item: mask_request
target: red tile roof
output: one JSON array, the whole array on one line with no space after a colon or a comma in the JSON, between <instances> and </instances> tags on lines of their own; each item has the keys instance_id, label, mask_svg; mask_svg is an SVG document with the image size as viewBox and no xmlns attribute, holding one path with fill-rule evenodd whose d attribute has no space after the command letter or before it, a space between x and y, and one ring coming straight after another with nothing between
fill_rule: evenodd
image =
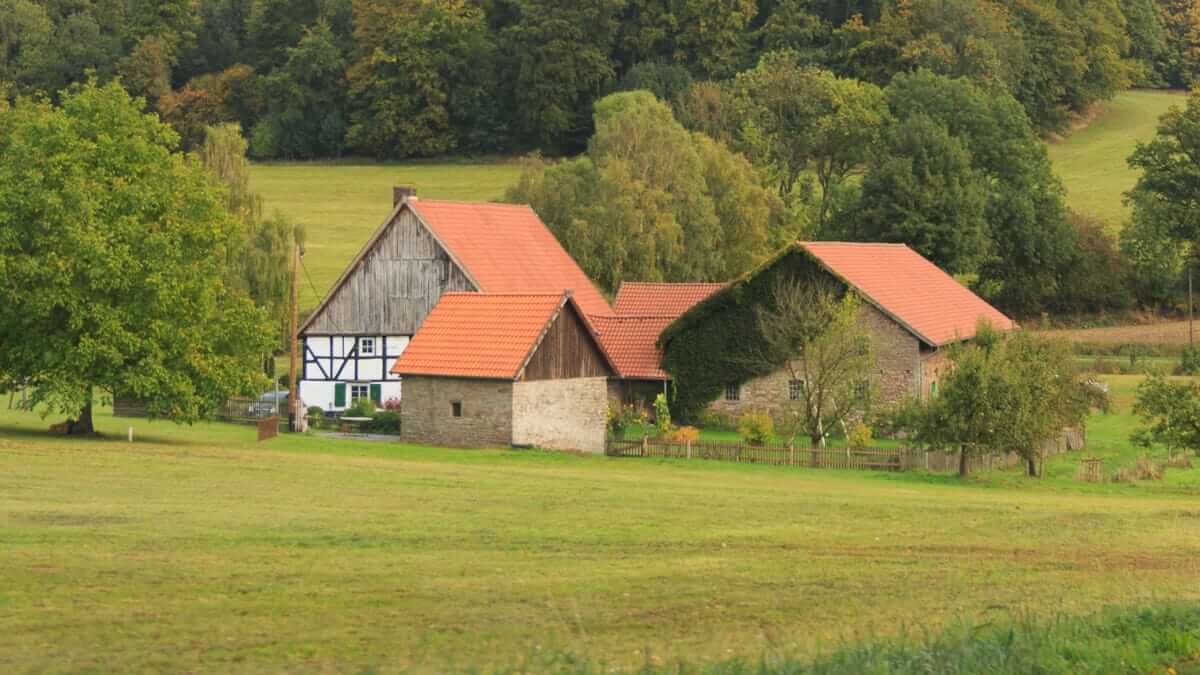
<instances>
[{"instance_id":1,"label":"red tile roof","mask_svg":"<svg viewBox=\"0 0 1200 675\"><path fill-rule=\"evenodd\" d=\"M677 317L728 284L722 283L667 283L645 282L623 282L618 290L612 310L619 315L662 316Z\"/></svg>"},{"instance_id":2,"label":"red tile roof","mask_svg":"<svg viewBox=\"0 0 1200 675\"><path fill-rule=\"evenodd\" d=\"M610 317L592 317L591 319L599 334L601 343L610 356L619 375L626 379L667 380L670 376L661 369L661 353L656 343L664 328L675 320L675 316L614 316Z\"/></svg>"},{"instance_id":3,"label":"red tile roof","mask_svg":"<svg viewBox=\"0 0 1200 675\"><path fill-rule=\"evenodd\" d=\"M588 277L529 206L494 203L475 203L414 199L408 203L483 293L561 293L569 289L585 315L609 316L613 311Z\"/></svg>"},{"instance_id":4,"label":"red tile roof","mask_svg":"<svg viewBox=\"0 0 1200 675\"><path fill-rule=\"evenodd\" d=\"M822 242L799 242L800 246L834 274L857 289L866 299L929 345L938 346L973 338L979 319L986 319L998 330L1008 330L1016 327L1014 322L921 255L902 244Z\"/></svg>"},{"instance_id":5,"label":"red tile roof","mask_svg":"<svg viewBox=\"0 0 1200 675\"><path fill-rule=\"evenodd\" d=\"M444 294L394 365L391 372L402 375L429 375L512 380L519 376L551 321L568 302L574 303L574 298L564 293L526 294L505 294L455 292Z\"/></svg>"}]
</instances>

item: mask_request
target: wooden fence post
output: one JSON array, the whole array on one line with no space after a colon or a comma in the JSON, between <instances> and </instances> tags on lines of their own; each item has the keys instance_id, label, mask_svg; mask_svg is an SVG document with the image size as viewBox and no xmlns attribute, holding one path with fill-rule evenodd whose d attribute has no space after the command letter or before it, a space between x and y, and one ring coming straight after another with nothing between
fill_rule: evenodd
<instances>
[{"instance_id":1,"label":"wooden fence post","mask_svg":"<svg viewBox=\"0 0 1200 675\"><path fill-rule=\"evenodd\" d=\"M648 456L648 437L643 434L642 441L642 457Z\"/></svg>"},{"instance_id":2,"label":"wooden fence post","mask_svg":"<svg viewBox=\"0 0 1200 675\"><path fill-rule=\"evenodd\" d=\"M794 441L789 442L789 466L794 466L795 462L795 450Z\"/></svg>"},{"instance_id":3,"label":"wooden fence post","mask_svg":"<svg viewBox=\"0 0 1200 675\"><path fill-rule=\"evenodd\" d=\"M690 438L686 440L686 457L689 461L692 456L692 443Z\"/></svg>"}]
</instances>

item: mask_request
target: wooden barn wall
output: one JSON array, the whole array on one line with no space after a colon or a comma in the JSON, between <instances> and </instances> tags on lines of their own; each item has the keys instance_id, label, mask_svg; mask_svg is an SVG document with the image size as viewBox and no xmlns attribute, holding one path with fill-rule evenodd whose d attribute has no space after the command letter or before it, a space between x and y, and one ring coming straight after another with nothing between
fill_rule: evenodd
<instances>
[{"instance_id":1,"label":"wooden barn wall","mask_svg":"<svg viewBox=\"0 0 1200 675\"><path fill-rule=\"evenodd\" d=\"M399 213L350 277L306 330L307 334L413 335L444 292L477 290L412 212L406 208Z\"/></svg>"},{"instance_id":2,"label":"wooden barn wall","mask_svg":"<svg viewBox=\"0 0 1200 675\"><path fill-rule=\"evenodd\" d=\"M568 304L553 323L527 365L522 379L527 381L587 377L601 377L615 375L608 366L590 334L573 307Z\"/></svg>"}]
</instances>

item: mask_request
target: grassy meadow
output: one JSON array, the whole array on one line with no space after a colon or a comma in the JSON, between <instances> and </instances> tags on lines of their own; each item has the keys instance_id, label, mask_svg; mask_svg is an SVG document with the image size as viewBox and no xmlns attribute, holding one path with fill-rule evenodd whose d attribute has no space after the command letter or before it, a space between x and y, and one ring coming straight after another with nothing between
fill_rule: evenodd
<instances>
[{"instance_id":1,"label":"grassy meadow","mask_svg":"<svg viewBox=\"0 0 1200 675\"><path fill-rule=\"evenodd\" d=\"M278 211L306 226L307 234L305 265L312 277L312 285L302 280L301 309L312 309L387 215L392 205L392 186L412 185L417 187L419 196L438 199L472 201L499 200L520 174L520 163L514 160L380 163L363 160L352 162L303 162L253 164L251 172L251 188L262 195L266 212Z\"/></svg>"},{"instance_id":2,"label":"grassy meadow","mask_svg":"<svg viewBox=\"0 0 1200 675\"><path fill-rule=\"evenodd\" d=\"M1139 141L1146 141L1153 137L1159 117L1174 105L1182 105L1185 100L1183 93L1143 90L1134 90L1121 93L1100 108L1087 125L1072 132L1066 138L1049 144L1049 153L1056 170L1066 185L1068 205L1074 210L1104 221L1114 230L1120 227L1129 211L1123 203L1123 194L1137 182L1137 172L1129 167L1126 161Z\"/></svg>"},{"instance_id":3,"label":"grassy meadow","mask_svg":"<svg viewBox=\"0 0 1200 675\"><path fill-rule=\"evenodd\" d=\"M1073 479L1079 453L1053 458L1044 481L1023 478L1018 468L981 474L966 482L945 475L861 473L678 460L634 460L510 450L449 450L299 436L254 443L252 428L218 424L187 426L99 417L102 440L46 437L47 421L31 413L0 411L0 672L159 671L179 672L368 671L523 668L543 654L572 654L609 668L761 657L765 652L806 657L845 643L929 632L963 623L999 625L1014 618L1089 614L1102 608L1200 600L1200 469L1170 469L1162 482L1087 484ZM1109 376L1120 412L1094 419L1088 437L1107 474L1139 454L1125 441L1134 421L1127 411L1137 377ZM123 440L129 424L135 426L135 443Z\"/></svg>"}]
</instances>

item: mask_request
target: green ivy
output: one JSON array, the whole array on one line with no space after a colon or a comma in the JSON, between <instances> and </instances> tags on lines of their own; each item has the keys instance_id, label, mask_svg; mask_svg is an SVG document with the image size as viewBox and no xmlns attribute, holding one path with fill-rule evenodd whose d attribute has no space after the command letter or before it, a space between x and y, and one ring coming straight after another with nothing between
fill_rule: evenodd
<instances>
[{"instance_id":1,"label":"green ivy","mask_svg":"<svg viewBox=\"0 0 1200 675\"><path fill-rule=\"evenodd\" d=\"M757 326L756 307L769 302L777 279L792 278L807 280L829 279L831 274L796 243L783 250L751 272L692 308L664 330L658 342L663 352L662 366L674 378L672 408L677 418L685 422L697 420L710 403L722 395L727 385L740 383L769 374L775 369L761 365L755 357L765 352L762 336ZM844 293L847 284L837 279Z\"/></svg>"}]
</instances>

